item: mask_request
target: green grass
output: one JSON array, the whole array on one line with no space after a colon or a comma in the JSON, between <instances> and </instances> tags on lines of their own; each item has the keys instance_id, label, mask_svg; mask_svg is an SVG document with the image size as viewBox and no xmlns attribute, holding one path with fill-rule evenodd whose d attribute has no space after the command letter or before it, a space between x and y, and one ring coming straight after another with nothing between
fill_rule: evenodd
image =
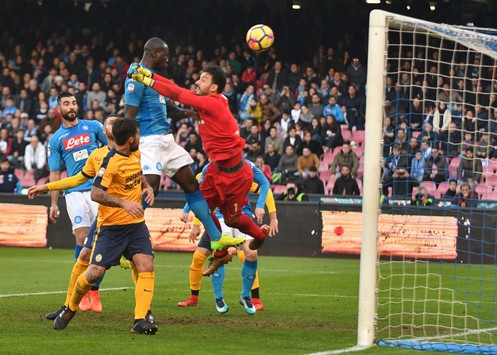
<instances>
[{"instance_id":1,"label":"green grass","mask_svg":"<svg viewBox=\"0 0 497 355\"><path fill-rule=\"evenodd\" d=\"M109 270L101 287L108 290L101 291L104 313L78 313L66 330L58 331L52 329L53 323L44 319L45 314L60 307L65 298L65 290L73 263L73 251L67 250L0 248L0 354L49 354L58 353L121 354L144 353L186 354L304 354L350 347L356 344L359 261L353 260L318 258L261 257L259 263L261 279L261 297L267 309L252 316L247 315L238 301L241 286L239 262L228 263L225 284L225 299L231 309L226 315L219 315L215 309L210 279L204 277L199 306L192 308L179 308L176 303L189 295L188 277L191 253L156 253L156 283L152 310L156 318L159 330L156 336L137 336L129 333L133 317L134 298L130 272L118 267ZM388 353L399 354L420 354L414 351L376 347L357 353L364 354Z\"/></svg>"}]
</instances>

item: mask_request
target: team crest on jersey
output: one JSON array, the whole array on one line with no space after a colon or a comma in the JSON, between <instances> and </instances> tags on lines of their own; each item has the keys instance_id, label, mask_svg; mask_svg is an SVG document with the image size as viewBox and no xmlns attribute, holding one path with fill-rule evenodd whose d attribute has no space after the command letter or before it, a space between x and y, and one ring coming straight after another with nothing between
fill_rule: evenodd
<instances>
[{"instance_id":1,"label":"team crest on jersey","mask_svg":"<svg viewBox=\"0 0 497 355\"><path fill-rule=\"evenodd\" d=\"M89 129L89 126L85 125L84 126L83 124L82 129L86 131Z\"/></svg>"},{"instance_id":2,"label":"team crest on jersey","mask_svg":"<svg viewBox=\"0 0 497 355\"><path fill-rule=\"evenodd\" d=\"M102 177L104 175L105 169L104 167L101 167L97 175L98 177Z\"/></svg>"},{"instance_id":3,"label":"team crest on jersey","mask_svg":"<svg viewBox=\"0 0 497 355\"><path fill-rule=\"evenodd\" d=\"M102 255L101 254L97 254L95 257L96 262L100 262L102 259Z\"/></svg>"},{"instance_id":4,"label":"team crest on jersey","mask_svg":"<svg viewBox=\"0 0 497 355\"><path fill-rule=\"evenodd\" d=\"M157 162L156 167L157 170L162 171L162 164L159 162Z\"/></svg>"},{"instance_id":5,"label":"team crest on jersey","mask_svg":"<svg viewBox=\"0 0 497 355\"><path fill-rule=\"evenodd\" d=\"M130 93L134 92L135 86L133 83L129 83L127 87L127 91Z\"/></svg>"},{"instance_id":6,"label":"team crest on jersey","mask_svg":"<svg viewBox=\"0 0 497 355\"><path fill-rule=\"evenodd\" d=\"M77 224L81 223L82 221L82 217L78 215L78 217L77 215L74 219L74 223Z\"/></svg>"}]
</instances>

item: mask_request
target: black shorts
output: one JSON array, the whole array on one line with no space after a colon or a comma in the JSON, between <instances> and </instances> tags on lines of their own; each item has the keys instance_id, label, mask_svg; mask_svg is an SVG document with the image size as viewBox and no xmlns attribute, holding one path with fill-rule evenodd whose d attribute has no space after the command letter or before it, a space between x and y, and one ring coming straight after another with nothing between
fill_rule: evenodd
<instances>
[{"instance_id":1,"label":"black shorts","mask_svg":"<svg viewBox=\"0 0 497 355\"><path fill-rule=\"evenodd\" d=\"M206 233L203 233L201 237L197 246L197 247L201 247L206 249L211 250L210 239Z\"/></svg>"},{"instance_id":2,"label":"black shorts","mask_svg":"<svg viewBox=\"0 0 497 355\"><path fill-rule=\"evenodd\" d=\"M92 224L87 234L87 237L85 238L84 245L82 245L86 248L92 249L94 240L97 233L97 217L94 222Z\"/></svg>"},{"instance_id":3,"label":"black shorts","mask_svg":"<svg viewBox=\"0 0 497 355\"><path fill-rule=\"evenodd\" d=\"M121 255L131 261L133 255L139 253L154 256L150 234L145 222L140 222L142 223L117 226L102 226L95 239L91 257L91 264L93 264L108 268L119 264Z\"/></svg>"}]
</instances>

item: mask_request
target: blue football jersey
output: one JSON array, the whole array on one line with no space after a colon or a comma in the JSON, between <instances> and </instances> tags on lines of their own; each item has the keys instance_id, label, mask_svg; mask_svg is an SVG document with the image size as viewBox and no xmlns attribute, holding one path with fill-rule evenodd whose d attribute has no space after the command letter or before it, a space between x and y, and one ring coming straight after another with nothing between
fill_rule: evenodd
<instances>
[{"instance_id":1,"label":"blue football jersey","mask_svg":"<svg viewBox=\"0 0 497 355\"><path fill-rule=\"evenodd\" d=\"M79 173L85 164L89 156L100 144L107 145L107 138L104 133L104 127L100 122L91 120L79 120L77 125L69 128L62 126L53 134L49 141L48 150L48 160L50 171L60 171L62 162L66 167L68 177L73 176ZM74 188L65 191L65 193L76 191L90 191L94 180L92 178L83 184Z\"/></svg>"},{"instance_id":2,"label":"blue football jersey","mask_svg":"<svg viewBox=\"0 0 497 355\"><path fill-rule=\"evenodd\" d=\"M167 116L167 110L166 103L169 99L160 94L155 90L133 80L134 79L126 78L124 89L125 93L125 104L131 106L138 107L138 111L136 116L136 120L139 126L141 136L146 136L162 134L166 134L170 132L170 122ZM141 64L143 66L153 72L153 70ZM133 67L133 63L130 68L130 71Z\"/></svg>"}]
</instances>

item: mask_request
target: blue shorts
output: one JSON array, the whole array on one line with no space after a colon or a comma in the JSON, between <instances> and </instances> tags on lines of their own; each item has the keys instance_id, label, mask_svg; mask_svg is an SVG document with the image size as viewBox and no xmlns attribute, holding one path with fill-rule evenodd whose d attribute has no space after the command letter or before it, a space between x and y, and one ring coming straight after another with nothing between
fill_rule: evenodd
<instances>
[{"instance_id":1,"label":"blue shorts","mask_svg":"<svg viewBox=\"0 0 497 355\"><path fill-rule=\"evenodd\" d=\"M91 264L98 265L107 268L118 265L122 255L128 260L132 260L133 255L139 253L154 256L150 234L145 222L140 222L142 223L117 226L102 226L95 239L91 257Z\"/></svg>"},{"instance_id":2,"label":"blue shorts","mask_svg":"<svg viewBox=\"0 0 497 355\"><path fill-rule=\"evenodd\" d=\"M83 247L91 249L93 248L93 244L95 237L95 236L97 233L97 219L95 219L90 228L85 239Z\"/></svg>"}]
</instances>

